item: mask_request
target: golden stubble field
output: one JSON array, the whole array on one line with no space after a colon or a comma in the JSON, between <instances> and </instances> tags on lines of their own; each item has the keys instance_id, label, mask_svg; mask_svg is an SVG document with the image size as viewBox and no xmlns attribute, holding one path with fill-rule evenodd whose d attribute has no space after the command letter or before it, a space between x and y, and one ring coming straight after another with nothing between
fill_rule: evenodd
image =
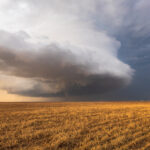
<instances>
[{"instance_id":1,"label":"golden stubble field","mask_svg":"<svg viewBox=\"0 0 150 150\"><path fill-rule=\"evenodd\" d=\"M0 103L0 150L14 149L17 150L58 150L56 149L71 150L73 149L78 150L111 150L115 149L120 150L129 150L133 149L138 150L150 150L150 103L146 102L59 102L57 103Z\"/></svg>"}]
</instances>

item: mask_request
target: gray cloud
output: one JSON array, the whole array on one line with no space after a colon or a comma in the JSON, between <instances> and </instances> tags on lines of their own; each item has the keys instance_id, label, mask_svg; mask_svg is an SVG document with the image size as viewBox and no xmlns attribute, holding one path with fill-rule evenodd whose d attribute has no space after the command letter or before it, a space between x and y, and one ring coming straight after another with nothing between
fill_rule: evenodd
<instances>
[{"instance_id":1,"label":"gray cloud","mask_svg":"<svg viewBox=\"0 0 150 150\"><path fill-rule=\"evenodd\" d=\"M34 0L15 0L15 3L10 0L7 0L2 3L0 1L0 20L1 18L0 26L2 30L0 32L0 66L1 74L10 78L13 76L20 78L20 83L26 84L26 88L22 88L16 82L1 88L5 88L9 92L28 96L63 96L67 94L72 95L83 95L92 94L90 95L100 94L129 85L133 75L133 70L129 65L125 64L128 63L138 71L138 67L149 63L149 45L150 22L148 14L150 13L150 2L147 0L112 0L84 0L80 1L69 0L71 1L63 0L46 0L42 1ZM127 63L124 63L118 59L120 58Z\"/></svg>"},{"instance_id":2,"label":"gray cloud","mask_svg":"<svg viewBox=\"0 0 150 150\"><path fill-rule=\"evenodd\" d=\"M3 76L7 75L9 79L12 76L18 77L14 79L21 81L18 83L14 82L1 87L6 90L10 93L23 95L26 96L39 96L44 97L63 96L68 95L72 96L83 95L91 95L104 93L115 89L120 88L126 85L130 82L133 72L128 65L124 64L120 61L111 53L105 54L97 53L87 49L87 50L82 52L82 49L77 53L71 49L67 48L63 48L57 44L54 44L39 46L26 41L23 37L21 41L20 35L22 36L22 32L20 34L14 34L3 31L1 31L1 35L0 58L0 69ZM97 55L100 56L97 62ZM10 45L6 45L5 43L10 43ZM20 47L20 42L23 46ZM8 78L5 78L7 83ZM103 56L107 59L101 57ZM17 44L15 48L16 42ZM108 61L107 56L109 59ZM28 87L21 87L26 86Z\"/></svg>"}]
</instances>

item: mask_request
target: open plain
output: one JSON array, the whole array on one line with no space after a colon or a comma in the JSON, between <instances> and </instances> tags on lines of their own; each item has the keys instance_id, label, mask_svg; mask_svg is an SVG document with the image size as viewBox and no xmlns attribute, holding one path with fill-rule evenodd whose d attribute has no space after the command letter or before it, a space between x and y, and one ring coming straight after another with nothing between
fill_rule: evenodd
<instances>
[{"instance_id":1,"label":"open plain","mask_svg":"<svg viewBox=\"0 0 150 150\"><path fill-rule=\"evenodd\" d=\"M141 150L150 150L150 102L59 102L55 103L51 102L49 103L0 103L0 150L18 149L25 150L73 150L71 149L80 150L89 150L93 149L102 150L111 150L115 149L120 150L126 150L130 149Z\"/></svg>"}]
</instances>

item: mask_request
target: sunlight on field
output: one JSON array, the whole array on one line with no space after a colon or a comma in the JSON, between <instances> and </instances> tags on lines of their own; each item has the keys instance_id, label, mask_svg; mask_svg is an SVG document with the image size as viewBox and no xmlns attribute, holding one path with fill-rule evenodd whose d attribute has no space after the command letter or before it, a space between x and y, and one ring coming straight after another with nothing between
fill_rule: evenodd
<instances>
[{"instance_id":1,"label":"sunlight on field","mask_svg":"<svg viewBox=\"0 0 150 150\"><path fill-rule=\"evenodd\" d=\"M136 149L150 150L150 103L146 102L138 102L140 103L132 102L105 102L73 103L66 103L60 102L62 103L0 103L0 150L14 149L49 150L62 149L69 150L73 149L80 150L89 150L93 149L104 150L111 150L115 149L124 150L133 149L138 150Z\"/></svg>"}]
</instances>

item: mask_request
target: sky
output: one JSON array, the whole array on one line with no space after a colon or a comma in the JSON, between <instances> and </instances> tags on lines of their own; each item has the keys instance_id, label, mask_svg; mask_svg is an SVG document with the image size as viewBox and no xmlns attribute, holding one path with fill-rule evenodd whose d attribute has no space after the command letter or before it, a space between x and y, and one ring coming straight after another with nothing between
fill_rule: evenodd
<instances>
[{"instance_id":1,"label":"sky","mask_svg":"<svg viewBox=\"0 0 150 150\"><path fill-rule=\"evenodd\" d=\"M84 100L149 100L150 80L150 27L150 0L72 0L22 0L1 0L0 3L0 101L46 101L69 100L81 101Z\"/></svg>"}]
</instances>

